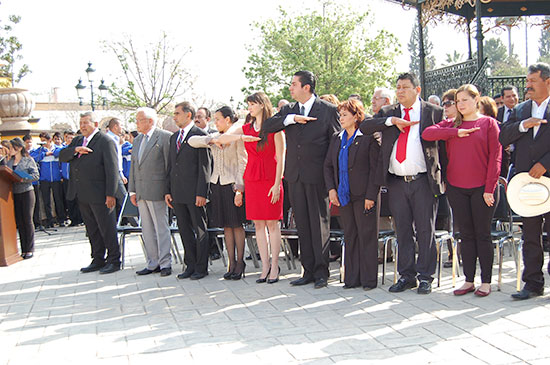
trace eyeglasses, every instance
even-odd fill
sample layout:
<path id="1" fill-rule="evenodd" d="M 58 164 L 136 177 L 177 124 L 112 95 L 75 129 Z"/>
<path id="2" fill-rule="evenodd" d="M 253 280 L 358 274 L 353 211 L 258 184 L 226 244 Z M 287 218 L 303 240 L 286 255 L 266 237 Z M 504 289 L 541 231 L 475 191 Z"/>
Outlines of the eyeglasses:
<path id="1" fill-rule="evenodd" d="M 443 108 L 444 107 L 449 107 L 455 104 L 455 102 L 450 100 L 448 100 L 442 103 Z"/>

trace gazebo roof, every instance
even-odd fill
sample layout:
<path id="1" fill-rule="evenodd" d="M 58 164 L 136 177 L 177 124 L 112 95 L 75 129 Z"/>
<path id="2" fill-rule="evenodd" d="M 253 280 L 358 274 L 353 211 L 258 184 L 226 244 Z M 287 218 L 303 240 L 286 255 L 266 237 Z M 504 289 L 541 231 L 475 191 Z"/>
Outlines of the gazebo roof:
<path id="1" fill-rule="evenodd" d="M 548 0 L 481 0 L 481 17 L 506 17 L 550 15 L 550 5 Z M 470 19 L 475 18 L 475 0 L 387 0 L 395 3 L 411 5 L 416 7 L 418 3 L 422 3 L 422 7 L 433 7 L 445 12 L 457 15 Z"/>

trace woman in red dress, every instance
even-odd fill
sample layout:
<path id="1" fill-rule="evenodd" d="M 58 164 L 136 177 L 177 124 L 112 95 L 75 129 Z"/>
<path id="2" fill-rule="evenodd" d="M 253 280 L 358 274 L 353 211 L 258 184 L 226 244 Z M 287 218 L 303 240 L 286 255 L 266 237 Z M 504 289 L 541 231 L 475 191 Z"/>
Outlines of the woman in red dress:
<path id="1" fill-rule="evenodd" d="M 282 132 L 278 132 L 256 142 L 246 142 L 245 147 L 248 154 L 248 160 L 244 175 L 245 189 L 248 193 L 245 197 L 246 219 L 254 221 L 256 232 L 256 238 L 262 263 L 262 273 L 257 283 L 274 283 L 278 281 L 280 270 L 278 264 L 281 242 L 281 235 L 279 222 L 282 218 L 283 204 L 283 194 L 282 179 L 284 164 L 285 141 Z M 247 98 L 249 114 L 247 118 L 247 123 L 242 128 L 243 134 L 256 137 L 260 137 L 263 121 L 271 117 L 273 113 L 273 107 L 267 96 L 262 92 L 257 92 Z M 272 255 L 270 264 L 269 247 Z"/>

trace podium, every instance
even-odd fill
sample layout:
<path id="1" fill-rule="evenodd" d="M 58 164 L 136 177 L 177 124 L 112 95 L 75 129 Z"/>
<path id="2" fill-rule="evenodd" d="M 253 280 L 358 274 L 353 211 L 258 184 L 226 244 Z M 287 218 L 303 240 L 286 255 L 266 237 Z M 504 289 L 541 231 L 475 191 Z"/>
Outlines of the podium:
<path id="1" fill-rule="evenodd" d="M 23 180 L 7 166 L 0 166 L 0 266 L 7 266 L 22 260 L 18 249 L 17 240 L 17 233 L 14 212 L 13 189 L 13 183 Z"/>

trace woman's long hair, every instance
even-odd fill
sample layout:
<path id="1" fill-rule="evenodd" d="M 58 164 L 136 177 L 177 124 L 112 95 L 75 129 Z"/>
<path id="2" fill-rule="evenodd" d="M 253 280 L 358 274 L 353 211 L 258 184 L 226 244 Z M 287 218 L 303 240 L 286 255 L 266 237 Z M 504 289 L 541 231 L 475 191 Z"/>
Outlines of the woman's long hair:
<path id="1" fill-rule="evenodd" d="M 475 98 L 480 96 L 480 94 L 478 90 L 474 85 L 470 84 L 466 84 L 461 86 L 456 90 L 455 99 L 455 104 L 458 104 L 458 95 L 460 92 L 464 92 L 468 93 L 471 97 L 475 99 Z M 463 121 L 464 116 L 460 112 L 457 106 L 457 114 L 454 121 L 454 127 L 457 128 L 461 126 Z"/>
<path id="2" fill-rule="evenodd" d="M 20 152 L 22 156 L 23 157 L 28 156 L 28 153 L 25 147 L 25 145 L 23 141 L 18 137 L 15 137 L 9 141 L 12 146 L 15 149 L 17 147 L 21 148 Z"/>
<path id="3" fill-rule="evenodd" d="M 273 116 L 273 107 L 271 102 L 265 93 L 261 92 L 257 92 L 247 97 L 246 102 L 254 103 L 262 105 L 262 125 L 260 129 L 259 135 L 261 139 L 257 145 L 257 150 L 262 150 L 267 142 L 268 141 L 267 134 L 264 133 L 264 121 Z M 249 113 L 246 118 L 246 123 L 254 123 L 257 119 L 249 114 Z"/>

